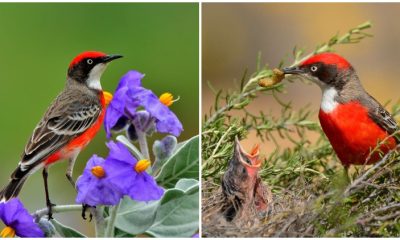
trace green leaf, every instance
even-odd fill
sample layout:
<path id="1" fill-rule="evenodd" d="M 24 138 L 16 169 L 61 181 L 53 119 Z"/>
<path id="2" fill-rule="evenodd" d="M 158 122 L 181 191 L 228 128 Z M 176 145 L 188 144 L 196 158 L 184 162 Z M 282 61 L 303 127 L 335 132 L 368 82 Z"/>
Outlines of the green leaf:
<path id="1" fill-rule="evenodd" d="M 159 206 L 159 201 L 152 201 L 147 203 L 143 202 L 138 202 L 133 200 L 126 196 L 122 201 L 121 205 L 117 214 L 115 225 L 118 228 L 128 233 L 135 235 L 140 234 L 144 232 L 153 224 L 158 206 Z"/>
<path id="2" fill-rule="evenodd" d="M 86 236 L 74 229 L 64 225 L 56 220 L 54 219 L 53 218 L 50 222 L 52 223 L 55 228 L 57 232 L 61 237 L 68 238 L 86 238 Z"/>
<path id="3" fill-rule="evenodd" d="M 130 234 L 118 228 L 115 228 L 114 237 L 117 238 L 131 238 L 136 236 L 131 234 Z"/>
<path id="4" fill-rule="evenodd" d="M 197 189 L 198 192 L 198 181 L 194 179 L 182 179 L 178 181 L 175 187 L 177 189 L 179 189 L 187 193 L 188 194 L 190 194 Z"/>
<path id="5" fill-rule="evenodd" d="M 179 179 L 186 178 L 191 178 L 198 179 L 199 171 L 199 137 L 195 136 L 184 143 L 165 163 L 162 167 L 159 173 L 156 177 L 157 182 L 161 185 L 167 188 L 171 188 L 177 183 Z"/>
<path id="6" fill-rule="evenodd" d="M 180 179 L 176 185 L 176 188 L 167 190 L 157 211 L 155 220 L 153 225 L 145 232 L 155 237 L 191 237 L 199 228 L 199 185 L 197 180 L 191 179 Z"/>
<path id="7" fill-rule="evenodd" d="M 166 190 L 165 194 L 160 200 L 147 203 L 134 201 L 127 197 L 123 199 L 122 203 L 118 212 L 115 226 L 122 231 L 134 235 L 139 235 L 143 233 L 157 237 L 191 237 L 199 228 L 199 182 L 194 179 L 180 179 L 174 188 Z"/>

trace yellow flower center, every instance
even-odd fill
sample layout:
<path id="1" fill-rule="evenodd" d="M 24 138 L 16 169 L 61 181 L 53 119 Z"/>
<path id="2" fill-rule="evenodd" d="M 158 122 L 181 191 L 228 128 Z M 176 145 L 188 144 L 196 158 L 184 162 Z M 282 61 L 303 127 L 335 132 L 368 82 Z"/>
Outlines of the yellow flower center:
<path id="1" fill-rule="evenodd" d="M 103 167 L 99 166 L 94 166 L 91 170 L 92 174 L 98 178 L 101 178 L 105 176 L 105 172 Z"/>
<path id="2" fill-rule="evenodd" d="M 103 95 L 105 102 L 106 107 L 107 106 L 107 104 L 108 106 L 111 101 L 113 97 L 113 96 L 110 92 L 104 91 L 103 90 Z"/>
<path id="3" fill-rule="evenodd" d="M 164 104 L 164 105 L 168 107 L 171 106 L 174 101 L 173 99 L 173 95 L 171 93 L 165 92 L 167 93 L 163 93 L 159 98 L 160 102 Z"/>
<path id="4" fill-rule="evenodd" d="M 143 159 L 138 161 L 135 167 L 135 171 L 139 173 L 140 173 L 146 170 L 151 164 L 151 162 L 150 161 L 146 159 Z"/>
<path id="5" fill-rule="evenodd" d="M 0 233 L 0 237 L 3 238 L 9 238 L 7 237 L 14 238 L 15 236 L 15 230 L 12 228 L 8 226 L 6 226 Z"/>

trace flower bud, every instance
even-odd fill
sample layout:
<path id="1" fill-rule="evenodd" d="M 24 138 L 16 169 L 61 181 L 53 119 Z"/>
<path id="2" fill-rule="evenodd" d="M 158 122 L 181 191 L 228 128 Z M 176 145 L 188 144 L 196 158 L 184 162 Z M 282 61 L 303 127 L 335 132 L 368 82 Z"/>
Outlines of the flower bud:
<path id="1" fill-rule="evenodd" d="M 139 130 L 147 134 L 147 135 L 151 135 L 155 130 L 155 125 L 154 120 L 151 116 L 149 112 L 142 110 L 137 112 L 136 113 L 132 122 L 136 130 Z"/>
<path id="2" fill-rule="evenodd" d="M 48 237 L 53 237 L 56 233 L 55 227 L 54 226 L 51 222 L 44 218 L 41 218 L 38 223 L 37 223 L 39 227 L 43 232 L 45 236 L 45 237 L 50 238 Z"/>
<path id="3" fill-rule="evenodd" d="M 169 158 L 172 154 L 177 145 L 177 141 L 176 137 L 171 135 L 168 135 L 165 137 L 160 141 L 161 140 L 156 140 L 153 145 L 153 152 L 157 160 L 158 159 L 165 159 Z"/>

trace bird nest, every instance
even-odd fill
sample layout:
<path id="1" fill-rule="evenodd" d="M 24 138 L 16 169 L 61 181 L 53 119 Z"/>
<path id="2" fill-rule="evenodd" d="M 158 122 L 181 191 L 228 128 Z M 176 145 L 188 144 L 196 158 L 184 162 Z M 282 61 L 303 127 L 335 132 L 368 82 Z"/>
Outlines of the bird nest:
<path id="1" fill-rule="evenodd" d="M 267 215 L 261 216 L 255 212 L 248 212 L 248 218 L 244 221 L 234 222 L 218 221 L 223 197 L 220 185 L 213 179 L 203 179 L 202 190 L 202 233 L 204 237 L 335 237 L 400 237 L 400 156 L 397 148 L 387 154 L 375 165 L 368 167 L 363 166 L 354 168 L 351 177 L 351 182 L 345 180 L 343 174 L 332 175 L 328 180 L 313 179 L 307 182 L 294 180 L 295 184 L 287 185 L 286 188 L 268 185 L 272 190 L 273 196 L 270 209 Z M 264 183 L 271 180 L 263 177 Z"/>
<path id="2" fill-rule="evenodd" d="M 305 224 L 307 217 L 307 202 L 314 198 L 306 199 L 302 196 L 298 196 L 294 191 L 286 191 L 279 195 L 274 195 L 271 204 L 270 209 L 266 215 L 260 215 L 253 211 L 246 212 L 247 218 L 238 221 L 228 222 L 219 217 L 220 213 L 220 207 L 223 203 L 223 198 L 221 188 L 211 181 L 203 181 L 202 190 L 202 232 L 204 237 L 300 237 L 313 236 L 310 232 L 312 228 L 305 228 Z"/>

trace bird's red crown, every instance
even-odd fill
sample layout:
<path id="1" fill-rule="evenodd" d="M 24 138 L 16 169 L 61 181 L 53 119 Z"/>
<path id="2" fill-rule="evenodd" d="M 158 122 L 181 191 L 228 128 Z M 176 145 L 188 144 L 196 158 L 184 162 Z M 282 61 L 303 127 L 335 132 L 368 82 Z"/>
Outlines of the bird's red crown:
<path id="1" fill-rule="evenodd" d="M 106 56 L 106 54 L 101 52 L 95 51 L 87 51 L 82 53 L 81 53 L 74 58 L 71 62 L 69 66 L 70 68 L 74 66 L 75 64 L 79 63 L 82 59 L 89 58 L 93 58 L 102 57 Z"/>
<path id="2" fill-rule="evenodd" d="M 351 66 L 349 62 L 344 58 L 337 54 L 333 53 L 322 53 L 313 56 L 307 59 L 303 62 L 301 64 L 302 66 L 309 65 L 319 62 L 326 64 L 336 65 L 338 69 L 346 69 L 350 67 Z"/>

